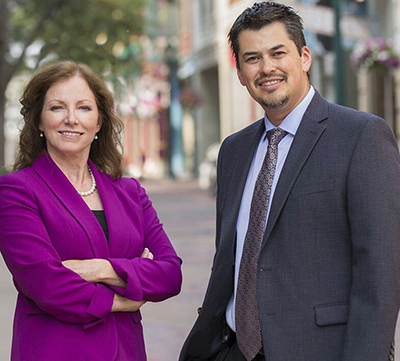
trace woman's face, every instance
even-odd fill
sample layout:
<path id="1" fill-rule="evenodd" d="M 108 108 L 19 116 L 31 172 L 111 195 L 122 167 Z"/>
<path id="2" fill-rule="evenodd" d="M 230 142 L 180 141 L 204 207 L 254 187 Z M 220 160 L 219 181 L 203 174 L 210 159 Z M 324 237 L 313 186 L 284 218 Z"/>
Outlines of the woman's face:
<path id="1" fill-rule="evenodd" d="M 98 109 L 95 98 L 86 81 L 81 76 L 75 76 L 68 79 L 52 85 L 46 93 L 40 119 L 39 130 L 43 131 L 47 142 L 47 149 L 50 155 L 54 159 L 64 159 L 72 157 L 76 159 L 88 159 L 90 148 L 96 134 L 101 129 L 101 123 Z"/>

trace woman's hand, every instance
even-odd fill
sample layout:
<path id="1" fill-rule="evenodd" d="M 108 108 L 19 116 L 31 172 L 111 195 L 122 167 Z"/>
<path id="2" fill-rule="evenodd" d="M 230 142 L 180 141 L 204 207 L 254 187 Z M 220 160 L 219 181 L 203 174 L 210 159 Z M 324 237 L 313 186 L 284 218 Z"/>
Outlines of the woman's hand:
<path id="1" fill-rule="evenodd" d="M 124 288 L 126 287 L 126 284 L 117 274 L 109 261 L 104 259 L 98 259 L 94 259 L 76 260 L 66 260 L 62 262 L 65 267 L 73 271 L 85 280 L 89 282 L 98 283 L 96 282 L 102 283 L 113 286 Z M 153 259 L 153 255 L 148 248 L 145 248 L 142 253 L 141 258 Z"/>
<path id="2" fill-rule="evenodd" d="M 146 302 L 147 301 L 137 301 L 128 299 L 122 296 L 115 292 L 111 312 L 135 312 L 141 308 Z"/>
<path id="3" fill-rule="evenodd" d="M 141 258 L 146 258 L 153 259 L 154 257 L 152 253 L 150 252 L 148 248 L 145 248 L 142 253 Z"/>
<path id="4" fill-rule="evenodd" d="M 104 283 L 112 286 L 116 286 L 124 288 L 126 287 L 126 283 L 120 278 L 113 268 L 111 264 L 108 260 L 102 259 L 86 259 L 84 260 L 67 260 L 62 262 L 65 267 L 75 272 L 85 280 L 89 282 L 100 283 Z"/>
<path id="5" fill-rule="evenodd" d="M 135 312 L 141 308 L 146 302 L 147 301 L 136 301 L 128 299 L 122 296 L 115 292 L 111 312 Z M 146 247 L 142 253 L 141 258 L 146 258 L 153 259 L 153 254 L 149 251 L 148 247 L 147 249 Z"/>

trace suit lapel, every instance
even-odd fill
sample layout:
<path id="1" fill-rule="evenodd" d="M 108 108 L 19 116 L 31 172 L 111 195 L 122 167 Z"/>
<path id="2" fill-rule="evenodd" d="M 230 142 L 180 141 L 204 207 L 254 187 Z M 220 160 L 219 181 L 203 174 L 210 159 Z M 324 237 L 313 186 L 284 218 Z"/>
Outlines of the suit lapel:
<path id="1" fill-rule="evenodd" d="M 242 134 L 239 144 L 236 146 L 234 154 L 230 155 L 226 155 L 227 160 L 228 164 L 234 164 L 234 168 L 226 184 L 222 185 L 226 190 L 227 188 L 221 209 L 225 209 L 224 214 L 225 222 L 228 222 L 228 229 L 234 234 L 236 230 L 237 219 L 240 207 L 243 192 L 254 154 L 257 148 L 262 135 L 265 131 L 265 127 L 263 119 L 257 122 L 247 131 Z"/>
<path id="2" fill-rule="evenodd" d="M 296 133 L 290 150 L 281 173 L 274 195 L 268 220 L 266 231 L 263 240 L 264 246 L 279 216 L 296 180 L 319 139 L 325 130 L 326 126 L 322 121 L 328 118 L 327 102 L 316 92 L 316 93 L 306 112 Z"/>
<path id="3" fill-rule="evenodd" d="M 35 171 L 41 178 L 57 199 L 63 204 L 65 208 L 75 219 L 82 227 L 86 233 L 92 249 L 94 257 L 100 258 L 109 257 L 109 252 L 106 239 L 104 233 L 92 212 L 64 174 L 47 153 L 42 153 L 37 159 L 32 166 Z M 97 182 L 98 174 L 93 163 L 90 163 Z"/>

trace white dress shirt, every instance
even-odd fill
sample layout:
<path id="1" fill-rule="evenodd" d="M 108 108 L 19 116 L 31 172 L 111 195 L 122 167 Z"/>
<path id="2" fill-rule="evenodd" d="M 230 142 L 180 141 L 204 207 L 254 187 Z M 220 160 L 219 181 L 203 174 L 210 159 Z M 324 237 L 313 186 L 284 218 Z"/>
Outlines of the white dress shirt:
<path id="1" fill-rule="evenodd" d="M 237 224 L 237 240 L 235 262 L 234 287 L 234 292 L 228 304 L 226 312 L 226 320 L 231 329 L 235 331 L 235 308 L 236 292 L 241 258 L 249 221 L 250 208 L 256 181 L 267 151 L 268 141 L 266 136 L 266 132 L 276 127 L 271 123 L 265 114 L 264 119 L 266 131 L 261 138 L 259 145 L 253 159 L 247 178 L 241 202 Z M 283 121 L 279 127 L 289 133 L 278 143 L 278 158 L 270 195 L 266 219 L 268 220 L 271 205 L 277 183 L 290 148 L 297 130 L 306 111 L 315 93 L 314 89 L 311 85 L 309 91 L 304 99 L 299 104 Z"/>

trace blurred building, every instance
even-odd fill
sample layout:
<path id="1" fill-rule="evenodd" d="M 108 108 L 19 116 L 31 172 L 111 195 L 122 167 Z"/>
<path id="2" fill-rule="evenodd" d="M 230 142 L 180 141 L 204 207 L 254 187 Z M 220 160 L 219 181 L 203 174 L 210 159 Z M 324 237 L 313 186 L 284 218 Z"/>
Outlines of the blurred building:
<path id="1" fill-rule="evenodd" d="M 256 0 L 148 0 L 145 13 L 146 25 L 142 36 L 132 36 L 128 47 L 121 51 L 121 61 L 132 62 L 132 71 L 128 74 L 120 74 L 119 86 L 112 85 L 125 126 L 124 141 L 125 167 L 128 173 L 137 177 L 161 177 L 169 174 L 175 177 L 198 175 L 199 169 L 205 169 L 214 177 L 215 160 L 220 142 L 227 136 L 263 116 L 263 110 L 248 94 L 237 79 L 235 62 L 228 45 L 227 34 L 236 17 Z M 307 44 L 312 51 L 313 63 L 310 73 L 312 85 L 328 100 L 380 115 L 385 118 L 400 140 L 400 71 L 358 71 L 351 67 L 350 55 L 358 44 L 372 38 L 393 39 L 395 50 L 400 51 L 400 0 L 282 0 L 296 9 L 304 20 Z M 6 164 L 13 163 L 19 120 L 19 104 L 9 102 L 7 110 L 6 139 Z M 16 78 L 8 87 L 9 99 L 17 99 L 21 88 L 20 78 Z"/>
<path id="2" fill-rule="evenodd" d="M 396 49 L 400 52 L 400 24 L 397 20 L 400 15 L 400 2 L 396 0 L 287 0 L 283 2 L 297 10 L 304 21 L 306 40 L 313 56 L 313 64 L 310 72 L 312 85 L 326 98 L 331 101 L 384 116 L 399 136 L 400 128 L 400 77 L 398 69 L 385 74 L 373 72 L 360 72 L 352 68 L 350 59 L 351 53 L 357 44 L 373 37 L 390 38 L 394 40 Z M 227 42 L 227 34 L 236 17 L 247 7 L 256 2 L 252 0 L 180 0 L 179 32 L 180 44 L 180 63 L 178 73 L 180 80 L 199 94 L 203 100 L 202 105 L 189 110 L 193 122 L 195 150 L 193 163 L 196 172 L 201 162 L 206 158 L 208 148 L 214 143 L 218 143 L 228 135 L 242 128 L 263 116 L 262 108 L 251 99 L 245 88 L 240 85 L 236 73 L 236 67 Z"/>
<path id="3" fill-rule="evenodd" d="M 179 113 L 180 105 L 176 98 L 171 95 L 179 93 L 178 82 L 173 83 L 171 75 L 176 73 L 177 55 L 177 22 L 178 11 L 177 4 L 168 0 L 148 0 L 146 4 L 146 10 L 143 15 L 145 19 L 145 27 L 142 35 L 132 37 L 130 44 L 121 54 L 120 60 L 132 62 L 132 72 L 119 77 L 119 88 L 114 91 L 118 100 L 118 110 L 124 122 L 125 127 L 124 136 L 124 151 L 125 169 L 127 174 L 139 178 L 160 178 L 170 173 L 172 168 L 177 168 L 181 174 L 185 167 L 175 160 L 175 153 L 183 160 L 183 150 L 174 150 L 182 141 L 182 133 L 177 137 L 171 126 L 176 119 L 180 123 L 182 117 Z M 174 114 L 171 120 L 170 112 L 178 107 L 178 115 Z"/>

